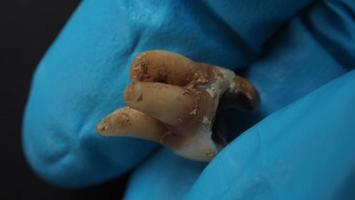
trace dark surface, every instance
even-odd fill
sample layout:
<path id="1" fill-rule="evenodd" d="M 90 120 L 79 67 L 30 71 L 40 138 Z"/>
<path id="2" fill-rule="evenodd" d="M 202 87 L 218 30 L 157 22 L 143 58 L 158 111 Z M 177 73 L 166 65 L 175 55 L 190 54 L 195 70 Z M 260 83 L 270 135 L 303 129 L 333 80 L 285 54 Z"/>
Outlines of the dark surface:
<path id="1" fill-rule="evenodd" d="M 49 185 L 38 178 L 29 167 L 24 158 L 21 145 L 21 126 L 22 116 L 28 93 L 33 72 L 36 66 L 67 20 L 79 2 L 78 0 L 56 0 L 52 1 L 44 0 L 2 0 L 0 3 L 0 38 L 1 54 L 0 58 L 1 74 L 1 105 L 2 105 L 0 118 L 1 124 L 0 155 L 1 160 L 0 171 L 0 199 L 56 199 L 60 200 L 73 199 L 121 199 L 124 191 L 128 176 L 92 188 L 77 190 L 63 190 Z"/>

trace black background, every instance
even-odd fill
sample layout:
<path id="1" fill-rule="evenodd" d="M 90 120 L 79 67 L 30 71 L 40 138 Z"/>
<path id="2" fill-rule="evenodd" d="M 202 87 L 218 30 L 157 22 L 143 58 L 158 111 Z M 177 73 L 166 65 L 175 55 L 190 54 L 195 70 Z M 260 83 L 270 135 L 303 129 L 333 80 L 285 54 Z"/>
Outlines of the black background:
<path id="1" fill-rule="evenodd" d="M 60 200 L 73 199 L 121 199 L 125 189 L 125 185 L 128 179 L 128 175 L 116 180 L 97 186 L 91 188 L 76 190 L 66 190 L 57 188 L 49 185 L 37 177 L 31 170 L 24 159 L 21 144 L 21 129 L 22 115 L 28 94 L 31 80 L 34 69 L 71 14 L 77 6 L 79 2 L 78 0 L 0 0 L 0 38 L 1 96 L 1 113 L 0 158 L 0 199 L 39 199 L 56 199 Z"/>

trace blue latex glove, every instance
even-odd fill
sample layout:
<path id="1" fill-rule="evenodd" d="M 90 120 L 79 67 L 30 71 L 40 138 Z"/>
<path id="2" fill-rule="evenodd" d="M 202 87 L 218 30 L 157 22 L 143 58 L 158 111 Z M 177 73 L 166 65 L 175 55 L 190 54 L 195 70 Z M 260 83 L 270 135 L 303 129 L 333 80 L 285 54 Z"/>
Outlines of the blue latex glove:
<path id="1" fill-rule="evenodd" d="M 28 160 L 38 174 L 48 181 L 64 187 L 78 187 L 98 183 L 119 175 L 137 165 L 140 161 L 145 160 L 132 176 L 125 199 L 244 199 L 348 199 L 355 198 L 353 187 L 355 183 L 355 109 L 352 104 L 355 100 L 355 71 L 350 71 L 355 65 L 355 2 L 351 1 L 266 1 L 148 1 L 88 1 L 82 3 L 41 63 L 36 73 L 24 120 L 24 150 Z M 95 135 L 95 124 L 105 115 L 122 105 L 122 92 L 128 81 L 129 64 L 139 52 L 152 49 L 162 49 L 174 51 L 196 60 L 246 71 L 245 76 L 254 83 L 260 92 L 262 101 L 258 113 L 232 114 L 226 119 L 231 129 L 239 133 L 250 126 L 255 125 L 232 142 L 208 165 L 183 159 L 166 150 L 161 151 L 147 159 L 147 155 L 157 147 L 153 143 L 123 138 L 106 138 Z"/>

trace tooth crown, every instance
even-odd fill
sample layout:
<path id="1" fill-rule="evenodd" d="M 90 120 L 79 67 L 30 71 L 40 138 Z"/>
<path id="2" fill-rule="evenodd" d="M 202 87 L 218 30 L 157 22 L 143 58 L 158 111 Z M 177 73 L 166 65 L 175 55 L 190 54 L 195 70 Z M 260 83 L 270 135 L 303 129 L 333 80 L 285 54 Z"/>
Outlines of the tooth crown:
<path id="1" fill-rule="evenodd" d="M 224 145 L 212 140 L 212 134 L 219 134 L 221 132 L 213 133 L 212 128 L 217 108 L 220 103 L 227 104 L 222 106 L 236 108 L 240 110 L 254 109 L 259 101 L 259 96 L 254 86 L 246 80 L 236 75 L 230 70 L 208 64 L 195 62 L 181 55 L 170 52 L 157 50 L 142 53 L 132 62 L 130 75 L 132 82 L 126 89 L 124 97 L 127 107 L 121 108 L 108 115 L 97 126 L 97 133 L 108 136 L 120 136 L 140 138 L 157 142 L 171 149 L 177 154 L 190 159 L 204 161 L 210 161 Z M 223 138 L 223 134 L 218 136 Z"/>

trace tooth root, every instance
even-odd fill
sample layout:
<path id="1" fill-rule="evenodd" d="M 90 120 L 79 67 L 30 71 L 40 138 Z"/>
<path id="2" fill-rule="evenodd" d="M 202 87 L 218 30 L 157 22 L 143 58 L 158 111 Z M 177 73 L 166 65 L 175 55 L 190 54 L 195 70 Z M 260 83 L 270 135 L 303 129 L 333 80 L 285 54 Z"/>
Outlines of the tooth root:
<path id="1" fill-rule="evenodd" d="M 211 133 L 207 132 L 207 129 L 202 129 L 199 131 L 189 131 L 182 135 L 180 134 L 175 134 L 170 130 L 169 130 L 159 121 L 139 111 L 128 107 L 124 107 L 117 110 L 110 114 L 97 124 L 97 132 L 104 136 L 116 136 L 138 138 L 152 141 L 160 143 L 173 151 L 177 154 L 183 157 L 194 160 L 205 161 L 209 161 L 218 153 L 219 149 L 218 147 L 211 138 Z"/>
<path id="2" fill-rule="evenodd" d="M 140 54 L 133 62 L 131 66 L 131 70 L 130 75 L 132 81 L 153 82 L 161 82 L 170 84 L 175 85 L 184 86 L 188 84 L 195 77 L 193 77 L 196 71 L 206 68 L 208 66 L 193 61 L 179 54 L 171 52 L 159 50 L 149 51 Z"/>
<path id="3" fill-rule="evenodd" d="M 123 108 L 119 109 L 110 114 L 101 121 L 97 126 L 97 132 L 105 136 L 123 136 L 144 139 L 159 142 L 161 137 L 167 130 L 165 126 L 159 121 L 153 118 L 146 114 L 136 110 L 128 107 Z"/>
<path id="4" fill-rule="evenodd" d="M 198 112 L 197 110 L 195 111 L 197 102 L 196 99 L 196 95 L 192 92 L 186 93 L 186 89 L 180 87 L 162 83 L 140 82 L 136 82 L 127 87 L 125 93 L 125 101 L 128 106 L 143 112 L 167 124 L 172 126 L 176 126 L 184 124 L 195 118 L 195 116 L 190 114 L 192 112 Z"/>

